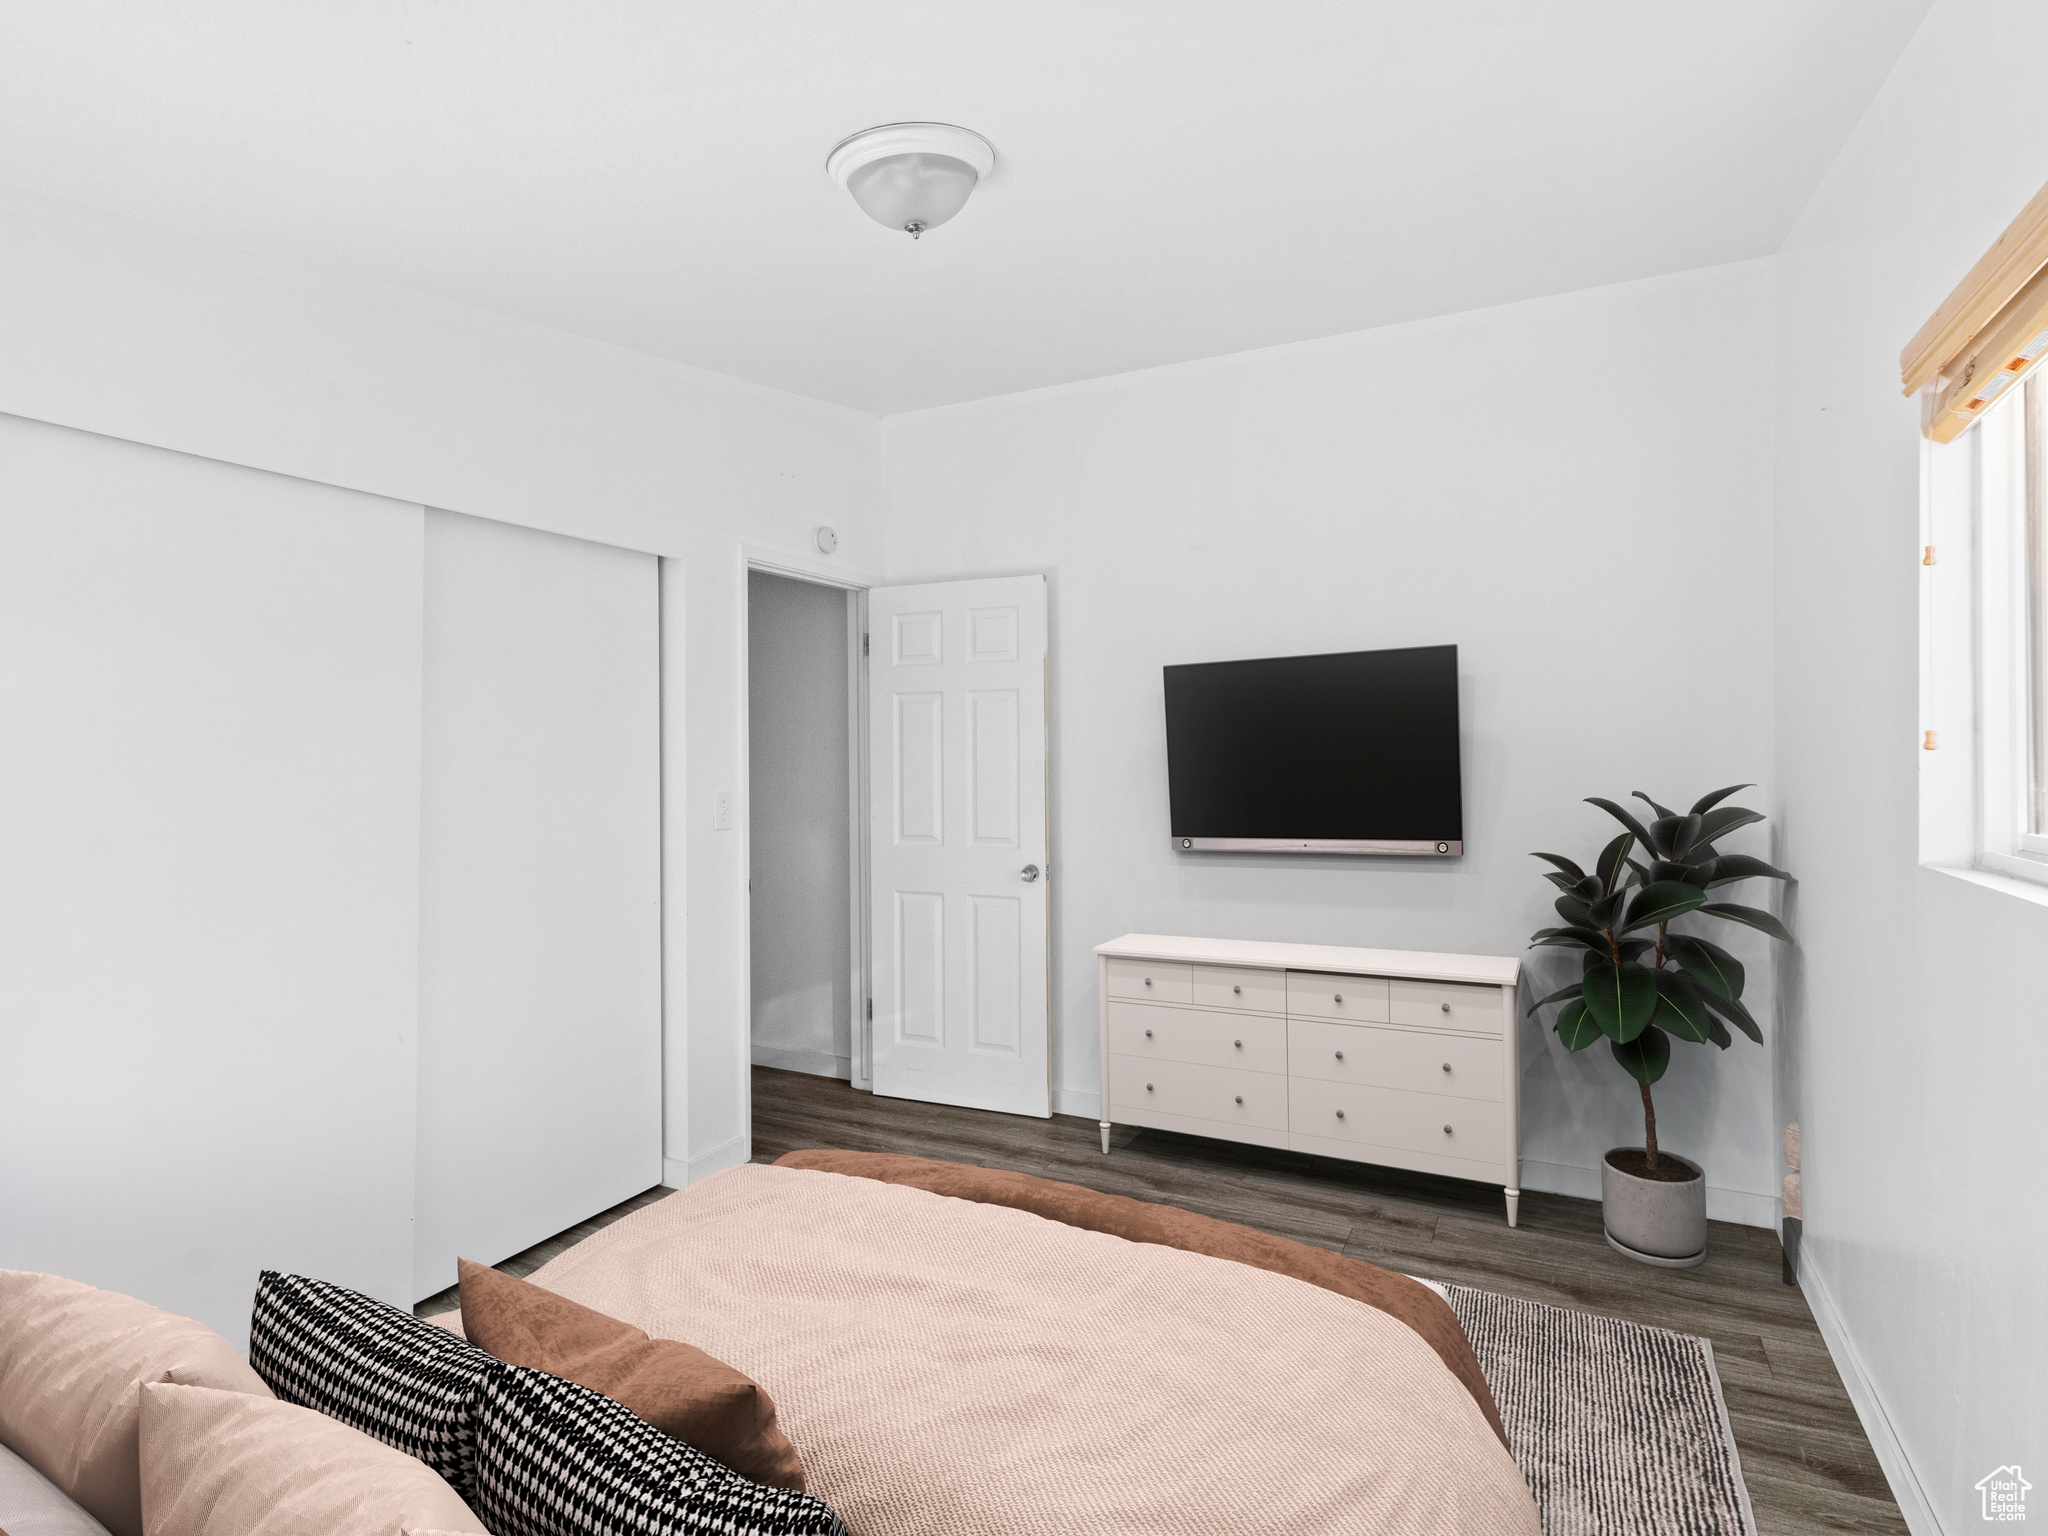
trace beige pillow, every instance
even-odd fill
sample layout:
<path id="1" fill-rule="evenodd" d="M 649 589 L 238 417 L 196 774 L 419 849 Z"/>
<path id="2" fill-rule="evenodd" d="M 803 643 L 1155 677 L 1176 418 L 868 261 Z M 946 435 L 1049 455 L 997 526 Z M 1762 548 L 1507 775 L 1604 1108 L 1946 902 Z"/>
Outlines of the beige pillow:
<path id="1" fill-rule="evenodd" d="M 426 1536 L 430 1532 L 481 1535 L 486 1529 L 448 1483 L 421 1461 L 311 1409 L 237 1393 L 153 1383 L 142 1389 L 140 1449 L 141 1495 L 146 1536 Z"/>
<path id="2" fill-rule="evenodd" d="M 119 1294 L 49 1275 L 0 1269 L 0 1439 L 117 1536 L 142 1536 L 137 1453 L 140 1384 L 173 1381 L 270 1399 L 271 1392 L 230 1343 L 203 1325 Z"/>

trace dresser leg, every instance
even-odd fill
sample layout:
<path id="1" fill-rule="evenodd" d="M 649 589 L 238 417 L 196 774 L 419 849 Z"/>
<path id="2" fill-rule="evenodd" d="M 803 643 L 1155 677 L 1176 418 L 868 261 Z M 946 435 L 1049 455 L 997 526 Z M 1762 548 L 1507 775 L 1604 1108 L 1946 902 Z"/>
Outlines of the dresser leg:
<path id="1" fill-rule="evenodd" d="M 1100 1121 L 1100 1128 L 1102 1151 L 1106 1155 L 1110 1152 L 1111 1121 Z"/>
<path id="2" fill-rule="evenodd" d="M 1519 1199 L 1520 1193 L 1519 1189 L 1504 1189 L 1506 1205 L 1507 1223 L 1511 1229 L 1517 1225 Z"/>

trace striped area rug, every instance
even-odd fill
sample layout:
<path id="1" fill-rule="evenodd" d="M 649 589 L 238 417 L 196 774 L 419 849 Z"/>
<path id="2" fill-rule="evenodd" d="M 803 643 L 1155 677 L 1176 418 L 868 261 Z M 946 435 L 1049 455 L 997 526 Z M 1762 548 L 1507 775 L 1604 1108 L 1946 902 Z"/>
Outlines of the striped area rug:
<path id="1" fill-rule="evenodd" d="M 1465 1328 L 1502 1415 L 1513 1454 L 1535 1497 L 1547 1536 L 1755 1536 L 1755 1524 L 1709 1343 L 1701 1338 L 1458 1286 L 1438 1286 Z"/>

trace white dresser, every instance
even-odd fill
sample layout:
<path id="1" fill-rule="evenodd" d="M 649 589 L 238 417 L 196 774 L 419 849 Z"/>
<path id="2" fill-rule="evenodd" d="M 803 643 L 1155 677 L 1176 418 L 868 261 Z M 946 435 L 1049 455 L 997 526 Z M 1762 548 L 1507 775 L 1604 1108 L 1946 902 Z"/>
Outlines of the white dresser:
<path id="1" fill-rule="evenodd" d="M 1113 1123 L 1158 1128 L 1501 1184 L 1510 1227 L 1517 1219 L 1520 1160 L 1516 958 L 1132 934 L 1097 946 L 1103 1084 L 1102 1139 L 1107 1154 Z"/>

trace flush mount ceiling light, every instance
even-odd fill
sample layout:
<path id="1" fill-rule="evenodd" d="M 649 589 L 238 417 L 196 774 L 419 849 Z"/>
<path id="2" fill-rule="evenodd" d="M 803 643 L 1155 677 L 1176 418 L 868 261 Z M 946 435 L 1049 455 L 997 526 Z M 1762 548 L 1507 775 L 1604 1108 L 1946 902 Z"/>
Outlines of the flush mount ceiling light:
<path id="1" fill-rule="evenodd" d="M 879 125 L 849 136 L 833 148 L 826 161 L 826 172 L 878 223 L 917 236 L 948 221 L 961 210 L 977 183 L 992 171 L 996 154 L 987 140 L 968 129 L 941 123 L 913 122 Z"/>

